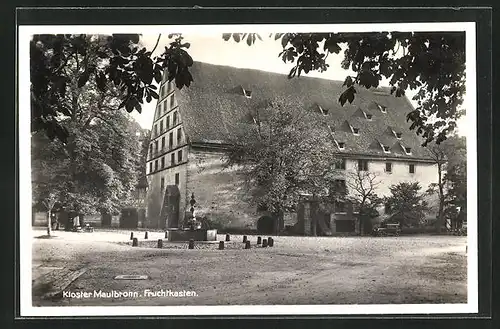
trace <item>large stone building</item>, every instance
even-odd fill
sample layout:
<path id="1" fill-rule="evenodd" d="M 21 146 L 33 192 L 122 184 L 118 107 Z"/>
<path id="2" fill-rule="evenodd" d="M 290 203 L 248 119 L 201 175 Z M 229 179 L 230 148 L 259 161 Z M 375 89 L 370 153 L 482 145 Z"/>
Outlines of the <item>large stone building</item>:
<path id="1" fill-rule="evenodd" d="M 162 82 L 151 133 L 151 141 L 146 165 L 148 184 L 147 226 L 160 228 L 180 226 L 189 205 L 190 196 L 194 192 L 197 203 L 197 212 L 212 220 L 219 221 L 230 227 L 255 228 L 257 220 L 261 215 L 248 201 L 248 194 L 243 185 L 241 174 L 236 168 L 225 169 L 223 157 L 228 146 L 227 136 L 234 130 L 250 124 L 248 118 L 254 109 L 266 103 L 278 95 L 298 99 L 304 104 L 304 109 L 318 111 L 323 114 L 335 146 L 332 150 L 346 161 L 338 170 L 347 172 L 361 169 L 377 173 L 380 179 L 376 192 L 381 196 L 388 195 L 390 185 L 405 181 L 419 181 L 424 190 L 429 184 L 437 181 L 437 170 L 420 140 L 408 127 L 405 115 L 414 109 L 408 99 L 391 95 L 388 88 L 369 89 L 358 87 L 355 102 L 341 106 L 337 100 L 342 90 L 342 82 L 316 78 L 304 77 L 289 79 L 284 75 L 256 70 L 214 65 L 196 62 L 191 69 L 194 81 L 191 86 L 179 90 L 166 80 Z M 335 214 L 330 214 L 332 230 L 351 230 L 351 226 L 339 221 L 356 220 L 344 214 L 341 206 Z M 309 228 L 304 228 L 303 233 L 309 232 Z M 286 218 L 298 218 L 292 215 Z"/>

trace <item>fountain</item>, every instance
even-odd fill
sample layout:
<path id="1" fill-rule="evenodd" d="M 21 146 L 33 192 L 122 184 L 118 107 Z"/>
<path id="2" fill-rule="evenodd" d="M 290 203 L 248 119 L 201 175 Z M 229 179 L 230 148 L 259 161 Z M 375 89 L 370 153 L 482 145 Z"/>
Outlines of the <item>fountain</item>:
<path id="1" fill-rule="evenodd" d="M 195 197 L 193 192 L 192 194 L 190 204 L 191 205 L 190 209 L 191 217 L 187 220 L 185 225 L 181 228 L 170 228 L 166 230 L 166 237 L 168 241 L 176 242 L 183 241 L 217 241 L 217 229 L 208 229 L 202 228 L 202 224 L 196 217 L 196 213 L 195 208 L 196 202 Z"/>

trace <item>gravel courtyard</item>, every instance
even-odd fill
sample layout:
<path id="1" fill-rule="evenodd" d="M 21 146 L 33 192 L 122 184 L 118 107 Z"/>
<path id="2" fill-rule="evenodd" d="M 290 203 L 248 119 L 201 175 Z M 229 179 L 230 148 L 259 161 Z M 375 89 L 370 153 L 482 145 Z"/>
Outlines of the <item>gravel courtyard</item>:
<path id="1" fill-rule="evenodd" d="M 165 237 L 163 232 L 149 232 L 149 246 L 145 246 L 144 232 L 134 232 L 140 241 L 139 247 L 131 247 L 130 231 L 98 231 L 91 233 L 54 232 L 55 238 L 47 239 L 38 238 L 45 231 L 33 229 L 32 289 L 34 306 L 181 305 L 301 304 L 350 304 L 467 303 L 467 284 L 466 237 L 450 236 L 354 237 L 274 237 L 274 248 L 260 248 L 256 247 L 257 236 L 249 236 L 252 246 L 250 250 L 243 249 L 242 236 L 233 235 L 225 250 L 217 250 L 217 243 L 188 251 L 187 244 L 165 244 L 163 249 L 156 249 L 156 240 Z M 64 269 L 82 273 L 62 291 L 74 293 L 99 291 L 136 292 L 135 296 L 112 298 L 72 298 L 59 294 L 51 298 L 43 298 L 49 287 L 40 282 Z M 185 297 L 155 296 L 144 292 L 151 291 L 190 291 L 195 295 Z M 114 280 L 116 275 L 148 275 L 148 280 Z M 224 236 L 220 235 L 217 240 L 223 240 Z"/>

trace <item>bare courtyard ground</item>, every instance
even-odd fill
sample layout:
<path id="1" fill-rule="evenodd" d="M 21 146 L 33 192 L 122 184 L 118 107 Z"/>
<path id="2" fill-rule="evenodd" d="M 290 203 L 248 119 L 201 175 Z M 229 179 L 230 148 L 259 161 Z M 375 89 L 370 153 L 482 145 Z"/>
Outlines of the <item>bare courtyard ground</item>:
<path id="1" fill-rule="evenodd" d="M 55 232 L 56 238 L 48 239 L 35 238 L 45 233 L 41 230 L 33 230 L 33 304 L 37 306 L 176 305 L 302 304 L 344 304 L 467 303 L 467 289 L 466 282 L 467 264 L 465 251 L 466 237 L 446 236 L 361 237 L 274 237 L 275 245 L 271 248 L 256 248 L 256 236 L 249 236 L 253 248 L 249 250 L 243 249 L 242 236 L 231 236 L 232 241 L 226 250 L 217 250 L 217 244 L 200 249 L 188 250 L 185 244 L 159 249 L 153 248 L 156 240 L 165 237 L 162 232 L 149 232 L 150 247 L 132 247 L 129 239 L 130 231 L 115 231 L 87 233 Z M 95 291 L 137 292 L 138 296 L 131 298 L 63 298 L 61 294 L 49 299 L 42 297 L 51 287 L 39 282 L 44 278 L 58 275 L 64 278 L 72 275 L 77 278 L 67 287 L 60 287 L 67 292 L 87 292 L 91 295 Z M 144 290 L 195 291 L 195 297 L 151 297 L 144 294 Z M 149 280 L 113 280 L 116 275 L 140 274 L 149 276 Z M 144 233 L 135 232 L 138 238 L 143 241 Z"/>

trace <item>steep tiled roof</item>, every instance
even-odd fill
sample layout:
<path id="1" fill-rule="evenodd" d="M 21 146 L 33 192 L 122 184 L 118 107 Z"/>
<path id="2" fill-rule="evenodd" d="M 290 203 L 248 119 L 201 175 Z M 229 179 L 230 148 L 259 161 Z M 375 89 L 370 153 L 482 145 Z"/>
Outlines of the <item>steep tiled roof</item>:
<path id="1" fill-rule="evenodd" d="M 421 147 L 422 140 L 409 130 L 405 115 L 414 109 L 405 97 L 396 97 L 389 94 L 389 88 L 367 89 L 358 86 L 354 103 L 341 106 L 338 99 L 343 90 L 342 82 L 318 78 L 302 77 L 290 79 L 285 75 L 250 69 L 245 69 L 195 62 L 191 70 L 194 81 L 191 86 L 176 92 L 179 99 L 179 107 L 187 136 L 191 142 L 206 143 L 225 143 L 228 135 L 235 129 L 248 129 L 256 108 L 263 108 L 270 100 L 279 95 L 300 101 L 304 108 L 315 115 L 321 115 L 334 131 L 332 134 L 338 142 L 345 142 L 345 149 L 341 153 L 352 154 L 362 154 L 388 157 L 378 143 L 387 144 L 391 149 L 390 157 L 429 159 L 427 148 Z M 411 147 L 411 155 L 407 155 L 400 145 Z M 251 91 L 251 99 L 244 96 L 242 88 Z M 399 141 L 391 131 L 404 133 Z M 350 126 L 359 129 L 359 136 L 355 136 L 352 132 Z M 327 115 L 322 116 L 318 106 L 327 111 Z M 363 112 L 373 115 L 371 120 L 367 120 Z M 381 112 L 381 107 L 386 109 L 386 113 Z"/>

